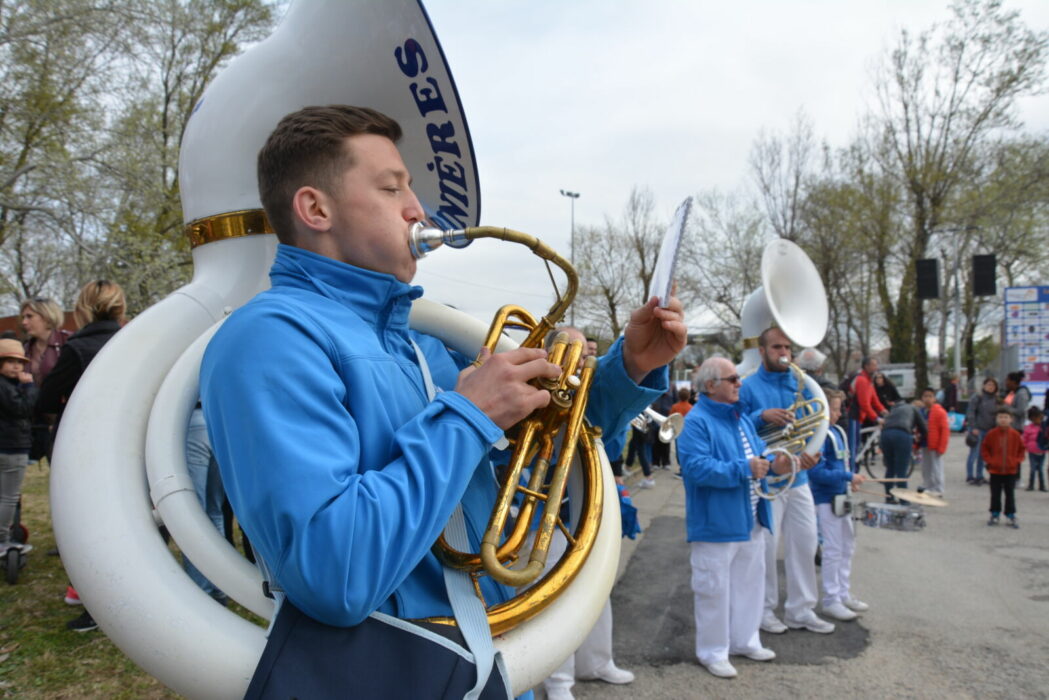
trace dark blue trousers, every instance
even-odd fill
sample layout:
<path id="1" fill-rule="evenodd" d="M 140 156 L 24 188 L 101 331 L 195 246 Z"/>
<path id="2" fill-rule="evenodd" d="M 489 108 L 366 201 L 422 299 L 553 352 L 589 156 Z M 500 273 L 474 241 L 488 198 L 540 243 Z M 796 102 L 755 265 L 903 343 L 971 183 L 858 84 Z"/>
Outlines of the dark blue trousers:
<path id="1" fill-rule="evenodd" d="M 906 477 L 912 456 L 912 450 L 913 438 L 911 433 L 901 429 L 892 428 L 881 431 L 881 443 L 886 471 L 885 478 L 901 478 Z M 884 485 L 886 494 L 889 497 L 891 488 L 907 488 L 907 482 L 886 482 Z"/>

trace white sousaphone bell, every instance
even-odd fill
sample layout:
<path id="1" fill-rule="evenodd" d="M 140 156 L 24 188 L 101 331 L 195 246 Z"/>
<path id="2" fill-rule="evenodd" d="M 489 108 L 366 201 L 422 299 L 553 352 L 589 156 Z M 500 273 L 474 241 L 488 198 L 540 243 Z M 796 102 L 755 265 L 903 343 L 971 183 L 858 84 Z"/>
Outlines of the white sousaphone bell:
<path id="1" fill-rule="evenodd" d="M 54 453 L 51 492 L 55 532 L 67 570 L 83 601 L 107 635 L 135 662 L 178 693 L 193 698 L 242 697 L 265 644 L 264 629 L 218 605 L 187 577 L 156 530 L 160 520 L 197 567 L 227 595 L 264 619 L 272 615 L 272 602 L 263 595 L 260 574 L 221 537 L 201 510 L 185 468 L 185 434 L 197 397 L 199 364 L 205 345 L 226 315 L 269 286 L 268 273 L 277 244 L 260 213 L 254 158 L 281 116 L 307 105 L 342 103 L 370 106 L 396 118 L 405 130 L 399 149 L 415 179 L 413 186 L 432 221 L 446 229 L 475 225 L 479 217 L 479 192 L 471 142 L 456 89 L 426 13 L 416 0 L 345 2 L 297 0 L 273 35 L 233 61 L 211 84 L 187 125 L 180 155 L 180 181 L 185 218 L 193 244 L 193 280 L 138 316 L 111 340 L 88 367 L 65 410 Z M 607 508 L 593 552 L 566 593 L 530 621 L 496 638 L 496 647 L 504 654 L 515 695 L 535 685 L 573 652 L 597 618 L 610 590 L 619 554 L 618 512 Z M 488 324 L 437 304 L 418 300 L 412 312 L 412 327 L 442 338 L 450 346 L 472 355 L 483 341 Z M 615 503 L 614 486 L 606 464 L 606 502 Z"/>
<path id="2" fill-rule="evenodd" d="M 744 348 L 742 362 L 735 367 L 739 375 L 745 377 L 757 370 L 761 363 L 758 338 L 765 329 L 775 325 L 794 343 L 804 346 L 815 346 L 821 342 L 826 332 L 829 316 L 825 289 L 815 265 L 800 247 L 787 239 L 777 239 L 767 244 L 761 259 L 761 284 L 748 298 L 741 313 L 741 328 Z M 815 456 L 822 449 L 829 426 L 826 396 L 817 381 L 792 363 L 789 369 L 814 398 L 809 402 L 797 401 L 793 408 L 804 413 L 801 419 L 781 430 L 766 432 L 762 435 L 772 452 L 790 455 L 794 466 L 789 476 L 780 480 L 781 487 L 769 494 L 759 493 L 762 497 L 776 497 L 790 488 L 798 471 L 796 456 L 800 451 Z"/>

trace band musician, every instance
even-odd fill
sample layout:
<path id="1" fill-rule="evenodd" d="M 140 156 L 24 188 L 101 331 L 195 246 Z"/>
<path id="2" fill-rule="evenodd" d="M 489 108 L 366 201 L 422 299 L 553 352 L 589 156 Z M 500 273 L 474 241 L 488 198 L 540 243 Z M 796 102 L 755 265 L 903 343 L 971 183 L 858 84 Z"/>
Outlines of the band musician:
<path id="1" fill-rule="evenodd" d="M 231 503 L 267 570 L 270 587 L 283 599 L 247 697 L 342 697 L 351 686 L 360 697 L 506 697 L 508 687 L 483 617 L 480 638 L 463 636 L 470 623 L 453 627 L 409 621 L 456 614 L 456 600 L 474 612 L 479 601 L 472 591 L 456 598 L 456 576 L 444 569 L 430 548 L 451 519 L 476 552 L 497 488 L 488 452 L 506 430 L 551 398 L 528 381 L 560 374 L 541 348 L 521 348 L 498 354 L 482 353 L 476 363 L 447 349 L 440 340 L 408 329 L 409 306 L 423 291 L 412 284 L 416 263 L 408 248 L 408 227 L 425 217 L 396 144 L 402 132 L 395 120 L 368 108 L 337 106 L 305 108 L 282 119 L 258 155 L 260 198 L 280 243 L 270 274 L 272 286 L 231 315 L 209 344 L 201 368 L 201 394 L 209 432 Z M 680 302 L 673 298 L 664 310 L 654 299 L 633 313 L 624 334 L 600 360 L 587 416 L 606 430 L 620 430 L 668 387 L 667 363 L 684 347 L 686 334 Z M 489 604 L 508 599 L 514 592 L 482 576 L 481 587 Z"/>
<path id="2" fill-rule="evenodd" d="M 724 678 L 735 678 L 738 673 L 727 657 L 738 654 L 759 662 L 775 659 L 775 653 L 761 645 L 759 630 L 762 617 L 765 566 L 763 534 L 772 526 L 770 502 L 759 497 L 755 488 L 764 488 L 764 479 L 770 468 L 764 446 L 749 416 L 741 412 L 738 405 L 740 378 L 733 364 L 723 357 L 707 358 L 693 379 L 700 398 L 686 417 L 677 445 L 686 494 L 687 538 L 691 546 L 692 588 L 694 592 L 697 660 L 712 674 Z M 775 474 L 790 471 L 790 460 L 783 454 L 770 464 Z"/>
<path id="3" fill-rule="evenodd" d="M 772 503 L 773 527 L 765 533 L 765 601 L 761 626 L 764 631 L 777 634 L 785 632 L 788 628 L 803 629 L 818 633 L 832 633 L 835 625 L 818 617 L 814 611 L 819 591 L 815 568 L 815 556 L 818 545 L 816 510 L 806 471 L 818 462 L 818 457 L 801 452 L 800 469 L 791 488 Z M 774 327 L 765 330 L 758 339 L 761 363 L 755 373 L 745 379 L 740 393 L 740 406 L 751 418 L 759 431 L 768 426 L 781 427 L 795 420 L 796 412 L 791 409 L 799 397 L 811 399 L 811 394 L 797 379 L 789 367 L 792 355 L 791 342 L 780 329 Z M 780 621 L 775 612 L 779 599 L 778 573 L 776 563 L 780 535 L 783 539 L 786 582 L 785 621 Z"/>

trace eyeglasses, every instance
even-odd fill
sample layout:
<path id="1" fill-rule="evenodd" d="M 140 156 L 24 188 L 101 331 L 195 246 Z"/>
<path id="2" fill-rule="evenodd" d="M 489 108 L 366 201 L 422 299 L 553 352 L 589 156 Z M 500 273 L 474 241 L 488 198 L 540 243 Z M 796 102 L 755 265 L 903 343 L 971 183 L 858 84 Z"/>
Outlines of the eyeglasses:
<path id="1" fill-rule="evenodd" d="M 719 377 L 719 381 L 725 381 L 733 383 L 733 384 L 741 382 L 741 378 L 739 374 L 735 374 L 730 376 L 724 377 Z"/>

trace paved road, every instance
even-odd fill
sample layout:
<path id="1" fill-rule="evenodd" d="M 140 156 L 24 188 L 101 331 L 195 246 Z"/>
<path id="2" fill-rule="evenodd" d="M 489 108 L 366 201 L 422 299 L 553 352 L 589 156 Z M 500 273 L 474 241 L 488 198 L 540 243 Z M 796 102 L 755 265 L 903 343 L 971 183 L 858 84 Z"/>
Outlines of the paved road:
<path id="1" fill-rule="evenodd" d="M 778 659 L 766 664 L 734 659 L 741 676 L 733 680 L 716 679 L 698 665 L 693 656 L 692 596 L 689 586 L 688 550 L 684 538 L 684 496 L 681 482 L 668 471 L 658 471 L 656 488 L 633 492 L 645 532 L 635 543 L 625 539 L 619 579 L 613 594 L 616 662 L 638 675 L 633 685 L 617 687 L 595 682 L 575 684 L 575 698 L 768 698 L 782 695 L 840 699 L 848 696 L 894 698 L 1049 698 L 1049 494 L 1020 490 L 1017 505 L 1022 529 L 987 526 L 988 491 L 964 484 L 964 461 L 967 450 L 961 437 L 954 436 L 946 459 L 947 509 L 926 508 L 927 528 L 917 533 L 858 527 L 852 592 L 872 607 L 858 622 L 838 623 L 838 630 L 829 636 L 794 630 L 782 635 L 761 634 L 765 644 L 777 652 Z"/>

